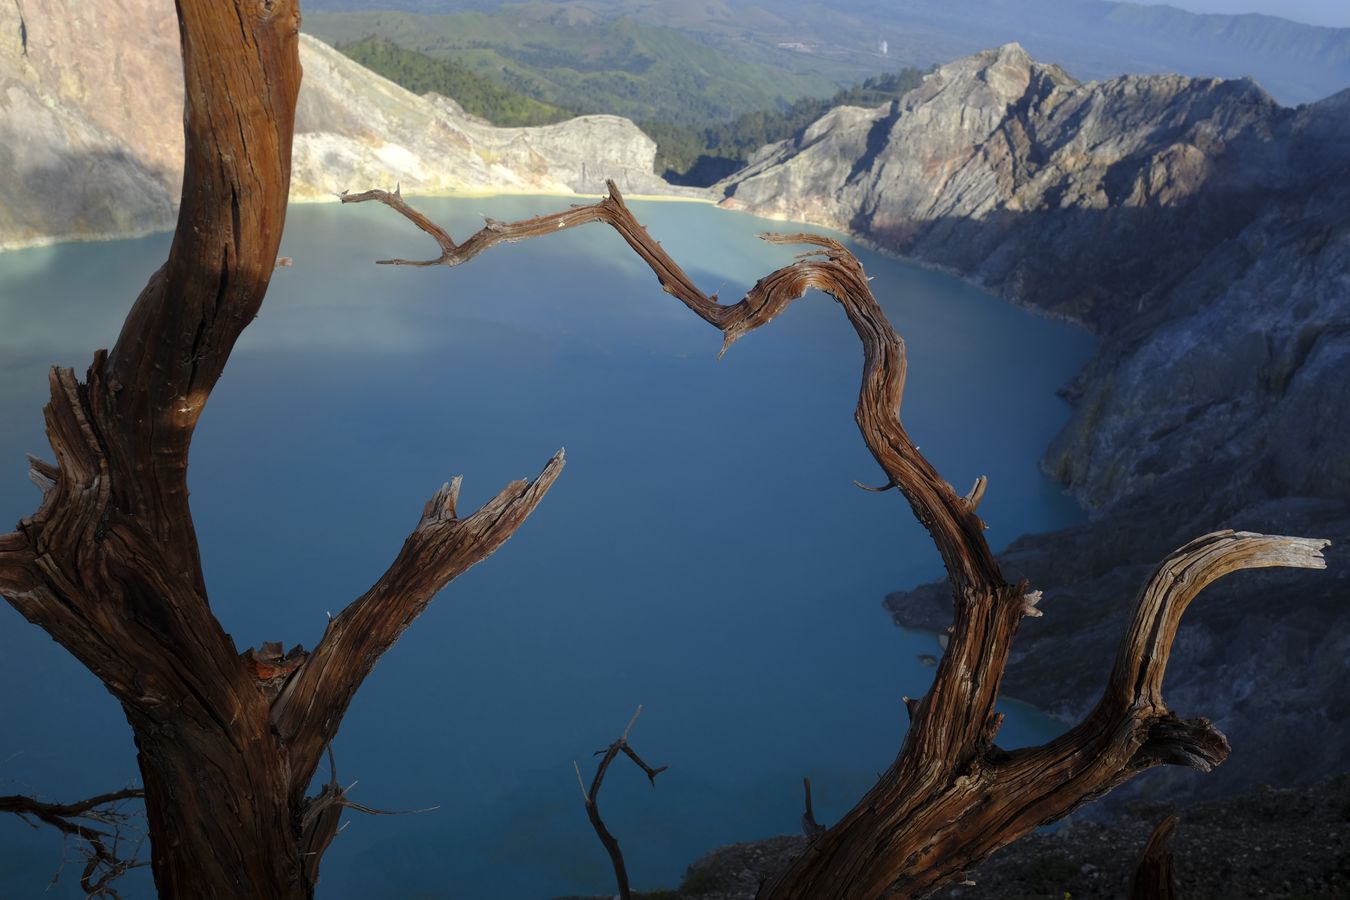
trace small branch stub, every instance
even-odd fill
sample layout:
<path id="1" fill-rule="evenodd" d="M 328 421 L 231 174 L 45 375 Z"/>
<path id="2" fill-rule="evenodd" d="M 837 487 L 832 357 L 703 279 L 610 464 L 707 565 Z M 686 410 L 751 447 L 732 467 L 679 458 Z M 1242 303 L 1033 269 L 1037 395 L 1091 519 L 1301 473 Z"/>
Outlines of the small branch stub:
<path id="1" fill-rule="evenodd" d="M 1170 843 L 1178 823 L 1178 817 L 1170 814 L 1156 826 L 1144 848 L 1132 878 L 1128 900 L 1173 900 L 1176 896 L 1176 887 L 1173 858 Z"/>

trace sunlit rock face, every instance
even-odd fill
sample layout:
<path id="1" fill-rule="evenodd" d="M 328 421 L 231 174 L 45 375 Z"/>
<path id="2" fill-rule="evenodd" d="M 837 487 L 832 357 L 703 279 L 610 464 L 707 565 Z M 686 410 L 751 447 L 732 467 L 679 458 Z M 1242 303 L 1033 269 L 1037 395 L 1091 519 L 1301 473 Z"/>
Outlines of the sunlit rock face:
<path id="1" fill-rule="evenodd" d="M 1094 521 L 1065 531 L 1021 538 L 1002 555 L 1004 571 L 1045 590 L 1044 617 L 1025 621 L 1004 683 L 1007 693 L 1076 720 L 1099 698 L 1130 603 L 1164 554 L 1196 536 L 1223 527 L 1330 538 L 1328 571 L 1243 574 L 1205 591 L 1186 615 L 1168 673 L 1166 696 L 1175 709 L 1212 718 L 1232 738 L 1233 756 L 1217 773 L 1200 777 L 1167 770 L 1130 787 L 1169 799 L 1265 782 L 1291 784 L 1342 770 L 1350 742 L 1350 706 L 1343 700 L 1350 592 L 1350 337 L 1350 91 L 1293 110 L 1276 105 L 1255 83 L 1151 75 L 1085 85 L 1009 45 L 943 66 L 906 97 L 880 109 L 836 109 L 789 140 L 762 149 L 750 167 L 719 185 L 729 206 L 851 229 L 884 248 L 960 273 L 1032 308 L 1079 321 L 1103 336 L 1099 354 L 1065 391 L 1076 412 L 1047 454 L 1046 467 L 1094 511 Z M 941 631 L 951 621 L 950 590 L 942 583 L 891 596 L 888 605 L 901 623 Z"/>
<path id="2" fill-rule="evenodd" d="M 28 0 L 0 5 L 0 243 L 1 248 L 59 240 L 134 235 L 172 227 L 182 175 L 182 81 L 178 29 L 169 0 Z M 299 199 L 327 198 L 342 191 L 401 185 L 406 192 L 596 192 L 612 177 L 628 192 L 665 192 L 664 184 L 652 174 L 656 145 L 629 121 L 609 116 L 586 117 L 542 128 L 499 129 L 465 114 L 454 102 L 433 95 L 418 97 L 354 63 L 312 37 L 301 36 L 301 57 L 304 73 L 296 125 L 292 197 Z"/>
<path id="3" fill-rule="evenodd" d="M 1189 465 L 1223 463 L 1275 495 L 1350 496 L 1350 462 L 1333 448 L 1350 445 L 1348 417 L 1319 415 L 1310 405 L 1350 395 L 1350 237 L 1350 91 L 1298 109 L 1281 108 L 1256 83 L 1159 75 L 1083 84 L 1011 44 L 942 66 L 901 100 L 876 110 L 836 109 L 791 139 L 763 149 L 750 167 L 719 185 L 728 206 L 848 228 L 884 248 L 961 273 L 1020 303 L 1083 323 L 1108 337 L 1099 358 L 1070 390 L 1079 412 L 1050 454 L 1047 465 L 1090 505 L 1102 509 Z"/>
<path id="4" fill-rule="evenodd" d="M 1267 142 L 1280 136 L 1297 114 L 1278 105 L 1253 82 L 1163 76 L 1130 76 L 1103 83 L 1080 84 L 1056 66 L 1035 62 L 1015 43 L 944 65 L 900 101 L 872 110 L 836 110 L 795 137 L 763 150 L 752 166 L 723 183 L 727 204 L 761 213 L 793 217 L 808 216 L 861 233 L 884 247 L 960 270 L 1017 299 L 1104 329 L 1127 317 L 1116 301 L 1136 293 L 1140 275 L 1157 276 L 1164 263 L 1192 261 L 1216 240 L 1241 229 L 1229 216 L 1251 217 L 1255 203 L 1271 188 Z M 1089 248 L 1095 269 L 1090 273 L 1073 267 Z M 1175 231 L 1197 226 L 1201 232 L 1178 242 Z"/>
<path id="5" fill-rule="evenodd" d="M 465 113 L 454 101 L 434 94 L 420 97 L 367 70 L 315 38 L 301 36 L 301 57 L 305 72 L 297 115 L 293 162 L 292 197 L 311 198 L 375 186 L 391 187 L 400 182 L 405 191 L 426 193 L 491 192 L 603 192 L 605 180 L 613 178 L 623 190 L 633 193 L 666 192 L 665 183 L 653 174 L 656 145 L 629 120 L 614 116 L 585 116 L 554 125 L 524 128 L 497 128 Z"/>

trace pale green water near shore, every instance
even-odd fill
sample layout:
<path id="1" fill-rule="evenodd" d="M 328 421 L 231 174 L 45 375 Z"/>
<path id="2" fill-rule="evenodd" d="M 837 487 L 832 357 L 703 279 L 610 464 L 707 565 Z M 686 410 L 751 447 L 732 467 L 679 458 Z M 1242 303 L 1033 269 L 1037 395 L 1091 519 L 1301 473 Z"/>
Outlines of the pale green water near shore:
<path id="1" fill-rule="evenodd" d="M 813 777 L 819 819 L 835 820 L 890 761 L 903 735 L 902 694 L 920 695 L 933 671 L 916 660 L 933 642 L 901 633 L 879 606 L 883 594 L 939 576 L 939 559 L 899 496 L 864 494 L 851 481 L 882 481 L 852 422 L 861 362 L 856 336 L 833 301 L 814 294 L 716 360 L 721 336 L 670 298 L 615 234 L 601 225 L 493 250 L 459 270 L 374 267 L 376 257 L 435 255 L 427 238 L 382 207 L 293 207 L 283 250 L 296 264 L 278 272 L 261 316 L 245 335 L 201 422 L 190 476 L 213 605 L 242 648 L 267 640 L 313 645 L 326 619 L 379 575 L 440 482 L 463 473 L 465 510 L 567 447 L 569 466 L 535 515 L 499 553 L 454 583 L 376 670 L 350 712 L 335 746 L 341 781 L 361 780 L 353 798 L 381 808 L 441 807 L 426 815 L 354 820 L 326 857 L 320 897 L 535 898 L 612 888 L 606 857 L 587 825 L 572 767 L 620 733 L 638 702 L 646 708 L 631 740 L 650 763 L 671 765 L 654 792 L 635 769 L 616 767 L 601 802 L 640 888 L 674 885 L 688 862 L 714 845 L 796 830 L 802 775 Z M 1077 521 L 1082 515 L 1038 469 L 1039 456 L 1068 413 L 1053 393 L 1087 360 L 1093 341 L 1077 329 L 1021 313 L 958 280 L 860 251 L 882 305 L 909 343 L 910 375 L 904 410 L 907 427 L 949 480 L 963 489 L 981 473 L 991 478 L 983 505 L 992 544 Z M 92 349 L 110 344 L 135 293 L 165 255 L 166 236 L 131 241 L 47 247 L 0 255 L 0 520 L 6 528 L 36 504 L 21 454 L 44 451 L 40 415 L 48 363 L 86 367 Z M 3 605 L 0 621 L 0 793 L 32 789 L 65 799 L 135 781 L 134 747 L 112 700 L 65 653 Z M 633 202 L 635 211 L 702 287 L 731 300 L 794 252 L 755 240 L 757 231 L 795 227 L 692 204 Z M 39 896 L 60 859 L 56 837 L 0 820 L 0 897 Z M 478 226 L 480 212 L 505 220 L 566 207 L 562 197 L 421 200 L 418 204 L 461 236 Z M 1058 726 L 1015 707 L 1001 737 L 1009 744 L 1043 739 Z M 75 867 L 48 896 L 78 896 Z"/>

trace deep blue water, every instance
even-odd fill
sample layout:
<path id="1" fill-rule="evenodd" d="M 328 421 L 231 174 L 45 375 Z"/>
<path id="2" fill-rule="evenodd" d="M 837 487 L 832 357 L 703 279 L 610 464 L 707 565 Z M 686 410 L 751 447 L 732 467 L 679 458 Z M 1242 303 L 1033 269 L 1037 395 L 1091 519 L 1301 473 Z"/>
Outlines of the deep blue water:
<path id="1" fill-rule="evenodd" d="M 592 753 L 617 736 L 639 702 L 646 708 L 630 740 L 651 764 L 671 766 L 653 791 L 636 768 L 616 763 L 600 801 L 640 889 L 675 885 L 686 864 L 711 847 L 797 829 L 802 775 L 812 776 L 819 820 L 839 817 L 893 758 L 905 728 L 901 694 L 920 695 L 933 674 L 916 657 L 936 651 L 931 637 L 901 633 L 879 606 L 884 593 L 939 577 L 939 558 L 900 497 L 860 492 L 851 481 L 884 482 L 852 423 L 862 356 L 854 332 L 831 299 L 813 294 L 715 360 L 721 336 L 667 296 L 614 232 L 598 225 L 492 251 L 458 270 L 375 267 L 376 257 L 432 255 L 428 240 L 388 210 L 374 205 L 293 208 L 283 249 L 296 265 L 278 272 L 262 315 L 245 334 L 205 413 L 192 451 L 191 488 L 213 606 L 241 648 L 272 640 L 313 645 L 326 619 L 378 577 L 440 483 L 463 473 L 462 511 L 474 508 L 513 478 L 535 474 L 560 445 L 569 465 L 537 512 L 500 552 L 453 583 L 376 669 L 349 712 L 335 746 L 339 777 L 362 803 L 390 809 L 440 806 L 436 812 L 391 818 L 354 815 L 324 861 L 321 898 L 525 898 L 613 890 L 607 859 L 586 822 L 572 760 L 590 777 Z M 1082 514 L 1038 469 L 1039 456 L 1068 413 L 1054 393 L 1088 358 L 1093 341 L 1075 328 L 1028 316 L 959 281 L 859 250 L 884 308 L 909 343 L 910 373 L 903 418 L 924 451 L 960 491 L 983 473 L 991 483 L 981 509 L 996 549 L 1020 534 L 1074 523 Z M 47 451 L 40 424 L 49 363 L 86 368 L 92 349 L 112 343 L 130 302 L 167 251 L 167 236 L 0 254 L 0 523 L 5 529 L 36 506 L 22 453 Z M 137 782 L 130 730 L 104 690 L 46 636 L 0 603 L 0 793 L 36 791 L 61 800 Z M 703 287 L 731 300 L 794 252 L 755 240 L 757 232 L 786 226 L 694 204 L 634 202 L 635 212 Z M 0 898 L 40 897 L 63 855 L 57 836 L 0 819 Z M 422 200 L 419 205 L 462 236 L 485 214 L 504 220 L 563 207 L 559 198 Z M 1017 745 L 1054 734 L 1055 724 L 1014 706 L 1000 740 Z M 70 865 L 49 897 L 78 897 L 78 866 Z M 131 878 L 126 896 L 147 896 L 148 879 Z"/>

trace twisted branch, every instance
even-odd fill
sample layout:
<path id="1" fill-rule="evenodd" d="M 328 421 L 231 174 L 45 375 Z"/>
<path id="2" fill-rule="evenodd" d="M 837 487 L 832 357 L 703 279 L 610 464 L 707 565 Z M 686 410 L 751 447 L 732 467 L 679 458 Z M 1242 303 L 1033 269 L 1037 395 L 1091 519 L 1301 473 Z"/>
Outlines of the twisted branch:
<path id="1" fill-rule="evenodd" d="M 920 701 L 904 701 L 912 720 L 900 756 L 846 817 L 815 839 L 801 858 L 760 892 L 768 900 L 921 896 L 1036 826 L 1060 817 L 1146 767 L 1167 763 L 1207 769 L 1221 762 L 1229 750 L 1223 736 L 1205 719 L 1182 720 L 1168 710 L 1161 698 L 1162 679 L 1182 613 L 1201 588 L 1230 571 L 1265 566 L 1322 568 L 1325 541 L 1222 532 L 1205 536 L 1169 556 L 1139 598 L 1108 686 L 1094 712 L 1066 735 L 1041 747 L 1007 753 L 994 744 L 1003 717 L 993 710 L 1013 639 L 1023 616 L 1041 616 L 1039 591 L 1006 582 L 983 535 L 984 525 L 975 512 L 989 484 L 982 475 L 966 495 L 960 497 L 919 452 L 898 418 L 906 374 L 905 346 L 874 299 L 860 262 L 838 242 L 814 234 L 762 235 L 771 242 L 809 245 L 798 261 L 761 278 L 738 303 L 725 306 L 702 292 L 635 219 L 611 181 L 608 196 L 595 204 L 512 223 L 492 221 L 461 243 L 404 202 L 399 194 L 375 190 L 341 196 L 344 202 L 382 201 L 435 239 L 442 253 L 429 261 L 383 260 L 386 265 L 457 266 L 501 242 L 537 237 L 596 221 L 611 225 L 652 270 L 664 290 L 723 333 L 722 354 L 741 336 L 767 323 L 811 287 L 839 301 L 863 345 L 863 374 L 855 416 L 864 441 L 888 478 L 878 492 L 897 486 L 942 556 L 953 591 L 954 620 L 948 645 L 928 694 Z"/>

